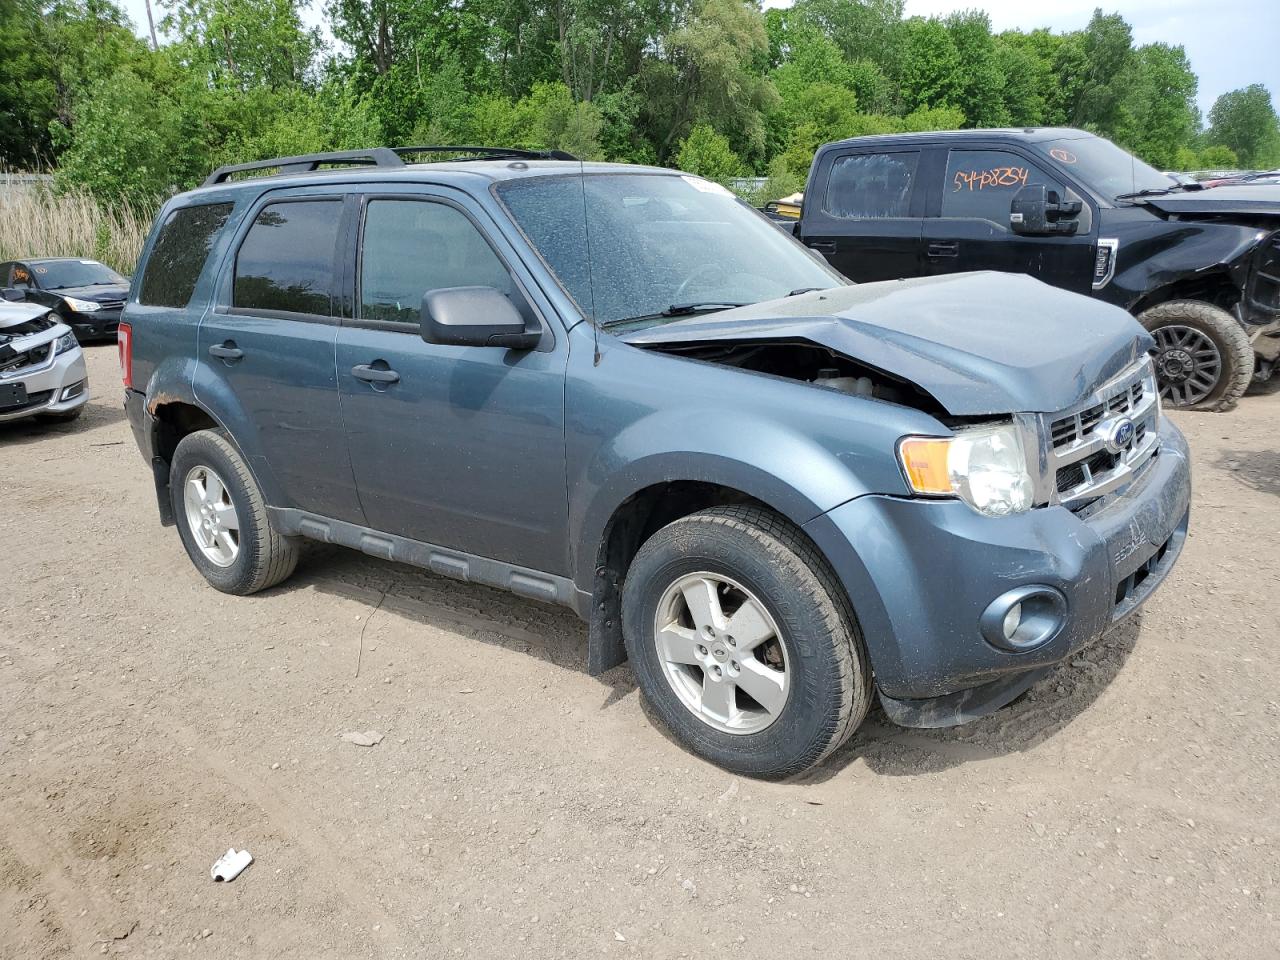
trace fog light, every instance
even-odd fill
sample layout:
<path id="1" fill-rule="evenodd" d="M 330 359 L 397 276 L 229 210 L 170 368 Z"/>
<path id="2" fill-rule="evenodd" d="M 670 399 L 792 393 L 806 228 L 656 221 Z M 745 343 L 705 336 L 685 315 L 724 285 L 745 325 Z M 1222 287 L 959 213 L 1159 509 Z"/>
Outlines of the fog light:
<path id="1" fill-rule="evenodd" d="M 1016 603 L 1005 615 L 1003 621 L 1003 632 L 1006 639 L 1012 641 L 1021 623 L 1022 617 L 1022 603 Z"/>
<path id="2" fill-rule="evenodd" d="M 1008 652 L 1021 653 L 1043 646 L 1057 637 L 1065 624 L 1067 605 L 1065 596 L 1056 588 L 1045 585 L 1026 585 L 1005 592 L 990 603 L 980 618 L 980 628 L 983 636 L 991 645 Z"/>
<path id="3" fill-rule="evenodd" d="M 65 401 L 80 395 L 83 391 L 85 386 L 85 381 L 82 380 L 75 383 L 63 390 L 59 401 Z"/>

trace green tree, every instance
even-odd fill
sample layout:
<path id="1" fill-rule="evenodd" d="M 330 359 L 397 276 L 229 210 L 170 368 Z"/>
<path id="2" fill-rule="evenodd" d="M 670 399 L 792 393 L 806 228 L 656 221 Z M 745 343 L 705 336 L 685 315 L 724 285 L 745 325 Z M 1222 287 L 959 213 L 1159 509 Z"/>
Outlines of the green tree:
<path id="1" fill-rule="evenodd" d="M 1207 140 L 1209 144 L 1227 147 L 1236 154 L 1239 163 L 1251 168 L 1269 168 L 1280 165 L 1280 123 L 1269 91 L 1260 83 L 1220 95 L 1210 110 Z"/>
<path id="2" fill-rule="evenodd" d="M 954 100 L 940 102 L 949 102 L 963 110 L 969 127 L 991 127 L 1007 125 L 1010 121 L 1010 113 L 1004 99 L 1006 79 L 995 39 L 992 34 L 989 17 L 980 11 L 972 10 L 952 14 L 943 22 L 955 51 L 960 79 Z"/>
<path id="3" fill-rule="evenodd" d="M 743 173 L 743 162 L 733 150 L 728 139 L 714 130 L 709 124 L 697 124 L 681 143 L 675 160 L 678 168 L 724 184 Z"/>
<path id="4" fill-rule="evenodd" d="M 670 157 L 691 128 L 700 123 L 709 124 L 728 137 L 736 152 L 753 162 L 763 158 L 766 141 L 764 115 L 779 101 L 773 85 L 763 72 L 769 50 L 762 15 L 749 0 L 699 0 L 687 22 L 664 37 L 660 53 L 646 60 L 639 89 L 645 104 L 642 120 L 660 158 Z"/>
<path id="5" fill-rule="evenodd" d="M 905 22 L 903 52 L 898 77 L 903 100 L 908 109 L 959 104 L 963 95 L 965 81 L 960 53 L 951 34 L 943 23 L 936 19 L 913 18 Z"/>
<path id="6" fill-rule="evenodd" d="M 311 69 L 320 43 L 317 30 L 304 28 L 301 18 L 302 0 L 158 0 L 169 12 L 162 22 L 164 29 L 177 34 L 176 53 L 194 72 L 207 74 L 212 84 L 244 90 L 259 86 L 281 89 L 301 85 Z"/>
<path id="7" fill-rule="evenodd" d="M 1128 89 L 1124 102 L 1124 125 L 1118 132 L 1118 141 L 1156 167 L 1169 169 L 1176 166 L 1179 148 L 1192 141 L 1199 124 L 1199 112 L 1195 102 L 1197 82 L 1183 48 L 1156 43 L 1141 47 L 1134 54 Z"/>
<path id="8" fill-rule="evenodd" d="M 1058 62 L 1070 86 L 1069 120 L 1073 125 L 1085 127 L 1110 136 L 1115 135 L 1124 123 L 1123 107 L 1130 77 L 1132 51 L 1132 29 L 1120 14 L 1105 15 L 1096 8 L 1088 25 L 1075 44 L 1064 45 Z"/>
<path id="9" fill-rule="evenodd" d="M 50 161 L 53 147 L 47 127 L 56 114 L 57 94 L 54 69 L 45 44 L 45 29 L 37 0 L 0 0 L 0 167 L 37 168 Z"/>

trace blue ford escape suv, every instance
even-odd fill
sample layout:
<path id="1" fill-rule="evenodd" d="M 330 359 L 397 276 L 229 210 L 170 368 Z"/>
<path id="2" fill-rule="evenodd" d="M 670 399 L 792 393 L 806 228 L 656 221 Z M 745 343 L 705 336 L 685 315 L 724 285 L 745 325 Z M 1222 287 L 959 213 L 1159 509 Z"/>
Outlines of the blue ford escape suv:
<path id="1" fill-rule="evenodd" d="M 778 779 L 818 764 L 853 733 L 876 695 L 894 722 L 924 727 L 959 723 L 995 711 L 1144 602 L 1173 567 L 1188 529 L 1189 475 L 1184 438 L 1161 414 L 1146 332 L 1123 310 L 1019 276 L 982 273 L 853 285 L 716 184 L 664 169 L 578 162 L 561 155 L 466 147 L 437 162 L 406 162 L 444 148 L 377 149 L 226 167 L 164 206 L 145 248 L 119 332 L 127 414 L 154 478 L 162 522 L 176 525 L 191 561 L 217 590 L 248 595 L 287 578 L 304 536 L 572 607 L 589 623 L 589 671 L 597 674 L 628 660 L 650 704 L 689 749 L 735 772 Z"/>

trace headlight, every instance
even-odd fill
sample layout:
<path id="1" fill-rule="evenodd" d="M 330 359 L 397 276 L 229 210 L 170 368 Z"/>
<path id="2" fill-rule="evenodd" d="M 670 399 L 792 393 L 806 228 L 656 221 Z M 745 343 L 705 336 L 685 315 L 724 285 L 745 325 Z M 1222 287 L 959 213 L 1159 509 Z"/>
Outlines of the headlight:
<path id="1" fill-rule="evenodd" d="M 68 308 L 75 312 L 86 313 L 99 311 L 102 308 L 100 303 L 77 299 L 72 297 L 63 297 Z"/>
<path id="2" fill-rule="evenodd" d="M 76 348 L 78 344 L 74 333 L 67 333 L 60 337 L 56 340 L 55 352 L 59 354 L 69 352 Z"/>
<path id="3" fill-rule="evenodd" d="M 1033 486 L 1020 433 L 1012 424 L 960 429 L 953 438 L 906 437 L 899 444 L 899 457 L 909 484 L 917 494 L 959 497 L 980 513 L 995 517 L 1012 515 L 1030 509 L 1033 502 Z"/>

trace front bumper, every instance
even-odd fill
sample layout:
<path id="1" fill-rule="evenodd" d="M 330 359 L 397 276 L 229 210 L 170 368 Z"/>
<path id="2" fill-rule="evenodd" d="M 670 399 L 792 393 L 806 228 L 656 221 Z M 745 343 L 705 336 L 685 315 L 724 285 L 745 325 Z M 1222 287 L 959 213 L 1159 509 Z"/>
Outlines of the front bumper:
<path id="1" fill-rule="evenodd" d="M 40 414 L 57 414 L 70 412 L 86 403 L 90 397 L 86 367 L 82 351 L 78 348 L 73 351 L 56 353 L 49 361 L 36 366 L 20 368 L 0 377 L 0 384 L 22 383 L 26 388 L 27 402 L 19 407 L 0 408 L 0 422 L 22 419 Z"/>
<path id="2" fill-rule="evenodd" d="M 117 308 L 86 313 L 80 313 L 64 310 L 62 314 L 64 322 L 73 329 L 78 340 L 84 341 L 98 339 L 112 339 L 116 337 L 122 310 Z"/>
<path id="3" fill-rule="evenodd" d="M 1008 703 L 1055 665 L 1090 643 L 1145 602 L 1171 570 L 1181 550 L 1189 521 L 1190 476 L 1186 443 L 1178 429 L 1166 420 L 1160 427 L 1162 444 L 1151 464 L 1133 484 L 1077 514 L 1059 505 L 1001 519 L 985 518 L 959 501 L 929 501 L 874 495 L 857 498 L 804 525 L 844 584 L 864 635 L 882 701 L 890 718 L 909 726 L 946 726 L 987 714 Z M 1052 587 L 1065 599 L 1065 612 L 1059 632 L 1041 645 L 1019 653 L 995 647 L 984 638 L 978 623 L 994 598 L 1020 586 Z"/>

